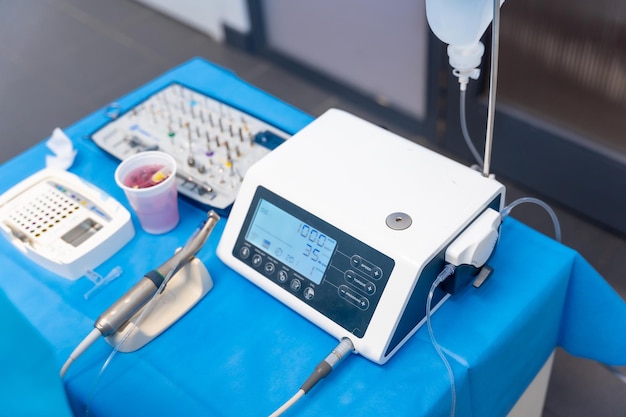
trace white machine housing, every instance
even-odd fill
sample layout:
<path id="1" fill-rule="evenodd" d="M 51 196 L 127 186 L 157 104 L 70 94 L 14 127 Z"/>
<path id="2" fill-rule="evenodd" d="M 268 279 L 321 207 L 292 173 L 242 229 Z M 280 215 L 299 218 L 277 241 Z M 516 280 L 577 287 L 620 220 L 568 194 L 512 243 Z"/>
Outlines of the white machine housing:
<path id="1" fill-rule="evenodd" d="M 425 304 L 430 287 L 445 264 L 445 250 L 474 220 L 489 208 L 500 212 L 504 201 L 504 186 L 492 178 L 341 110 L 330 109 L 248 170 L 218 246 L 217 254 L 226 264 L 267 292 L 338 339 L 350 337 L 358 353 L 379 364 L 385 363 L 425 321 Z M 313 267 L 318 275 L 314 277 L 296 266 L 300 255 L 295 248 L 291 259 L 283 253 L 293 243 L 308 245 L 300 236 L 291 237 L 280 225 L 299 222 L 300 230 L 315 231 L 326 243 L 320 246 Z M 438 289 L 433 305 L 439 305 L 448 297 Z M 267 230 L 272 215 L 277 217 L 275 230 Z"/>

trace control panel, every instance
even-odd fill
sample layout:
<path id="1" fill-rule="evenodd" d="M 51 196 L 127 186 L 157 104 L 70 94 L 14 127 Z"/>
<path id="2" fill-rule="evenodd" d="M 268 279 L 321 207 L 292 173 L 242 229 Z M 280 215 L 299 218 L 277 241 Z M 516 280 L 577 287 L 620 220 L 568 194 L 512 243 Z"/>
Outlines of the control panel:
<path id="1" fill-rule="evenodd" d="M 393 269 L 394 263 L 392 259 L 264 188 L 259 186 L 233 251 L 232 255 L 292 295 L 332 320 L 357 337 L 363 337 L 378 302 Z"/>

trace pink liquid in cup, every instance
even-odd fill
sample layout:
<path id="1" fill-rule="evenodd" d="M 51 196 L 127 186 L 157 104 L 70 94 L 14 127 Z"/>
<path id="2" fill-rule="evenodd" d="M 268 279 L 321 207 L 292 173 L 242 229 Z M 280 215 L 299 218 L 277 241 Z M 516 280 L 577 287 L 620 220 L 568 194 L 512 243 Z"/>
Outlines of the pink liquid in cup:
<path id="1" fill-rule="evenodd" d="M 173 158 L 160 152 L 143 152 L 129 158 L 121 163 L 116 171 L 116 180 L 119 186 L 123 189 L 132 208 L 138 218 L 143 229 L 147 232 L 153 234 L 161 234 L 172 230 L 177 224 L 179 219 L 176 183 L 174 179 L 176 166 Z"/>
<path id="2" fill-rule="evenodd" d="M 136 168 L 124 178 L 123 183 L 128 187 L 137 189 L 140 188 L 147 188 L 158 184 L 169 177 L 169 173 L 165 170 L 165 166 L 160 164 L 152 164 Z"/>
<path id="3" fill-rule="evenodd" d="M 164 233 L 174 228 L 177 224 L 179 220 L 178 206 L 176 189 L 175 188 L 152 198 L 148 201 L 139 199 L 135 199 L 135 204 L 131 203 L 138 217 L 142 227 L 147 233 L 158 234 Z"/>

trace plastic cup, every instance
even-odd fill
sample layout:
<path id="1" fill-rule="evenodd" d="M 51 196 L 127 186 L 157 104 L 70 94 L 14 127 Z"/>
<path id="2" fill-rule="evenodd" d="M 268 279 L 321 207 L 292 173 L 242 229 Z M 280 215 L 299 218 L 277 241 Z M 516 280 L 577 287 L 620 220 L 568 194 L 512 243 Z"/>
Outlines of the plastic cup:
<path id="1" fill-rule="evenodd" d="M 177 225 L 179 218 L 177 191 L 175 178 L 176 170 L 176 162 L 173 157 L 166 153 L 157 151 L 145 151 L 133 155 L 125 159 L 120 163 L 115 172 L 115 181 L 124 192 L 143 229 L 149 234 L 162 234 L 171 230 Z"/>

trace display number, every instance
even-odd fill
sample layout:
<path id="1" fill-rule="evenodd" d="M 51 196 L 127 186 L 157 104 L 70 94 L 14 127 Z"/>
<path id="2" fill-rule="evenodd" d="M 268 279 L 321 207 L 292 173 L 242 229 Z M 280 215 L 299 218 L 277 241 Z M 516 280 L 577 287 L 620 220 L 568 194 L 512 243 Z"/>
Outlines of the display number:
<path id="1" fill-rule="evenodd" d="M 304 238 L 313 243 L 306 243 L 304 248 L 303 255 L 307 257 L 310 257 L 312 261 L 316 262 L 319 258 L 320 249 L 318 248 L 323 248 L 326 242 L 327 238 L 324 234 L 306 224 L 302 223 L 299 228 L 299 234 Z"/>

